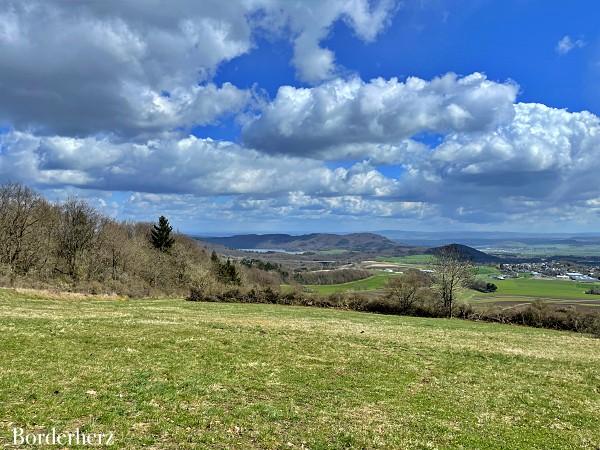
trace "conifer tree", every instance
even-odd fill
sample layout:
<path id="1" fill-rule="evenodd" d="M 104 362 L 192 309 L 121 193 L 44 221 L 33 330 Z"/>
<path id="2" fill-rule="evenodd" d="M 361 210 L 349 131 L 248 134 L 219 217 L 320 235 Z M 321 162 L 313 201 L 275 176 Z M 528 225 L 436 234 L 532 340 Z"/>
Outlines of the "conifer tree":
<path id="1" fill-rule="evenodd" d="M 160 216 L 157 224 L 153 225 L 151 232 L 151 241 L 154 247 L 159 250 L 163 252 L 167 251 L 174 244 L 174 240 L 171 236 L 172 228 L 169 223 L 169 222 L 164 216 Z"/>
<path id="2" fill-rule="evenodd" d="M 236 267 L 229 259 L 224 263 L 221 262 L 216 252 L 214 250 L 211 255 L 211 261 L 213 268 L 213 272 L 217 279 L 221 282 L 225 284 L 230 284 L 239 285 L 241 282 L 241 278 L 239 273 Z"/>

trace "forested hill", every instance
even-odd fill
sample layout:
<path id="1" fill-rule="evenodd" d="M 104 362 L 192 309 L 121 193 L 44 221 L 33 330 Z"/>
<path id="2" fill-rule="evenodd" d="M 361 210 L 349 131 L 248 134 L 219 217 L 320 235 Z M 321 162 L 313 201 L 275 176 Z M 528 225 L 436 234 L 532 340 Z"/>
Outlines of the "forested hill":
<path id="1" fill-rule="evenodd" d="M 355 233 L 342 235 L 325 233 L 315 233 L 303 235 L 275 234 L 265 234 L 261 235 L 255 234 L 239 235 L 228 237 L 216 237 L 198 238 L 203 241 L 224 246 L 235 249 L 276 249 L 290 251 L 315 251 L 335 249 L 354 251 L 382 251 L 396 248 L 400 249 L 405 247 L 383 236 L 371 233 Z"/>
<path id="2" fill-rule="evenodd" d="M 434 255 L 444 253 L 444 252 L 454 254 L 474 263 L 493 263 L 502 262 L 501 258 L 485 253 L 469 246 L 458 244 L 450 244 L 445 246 L 431 248 L 426 251 L 426 253 Z"/>

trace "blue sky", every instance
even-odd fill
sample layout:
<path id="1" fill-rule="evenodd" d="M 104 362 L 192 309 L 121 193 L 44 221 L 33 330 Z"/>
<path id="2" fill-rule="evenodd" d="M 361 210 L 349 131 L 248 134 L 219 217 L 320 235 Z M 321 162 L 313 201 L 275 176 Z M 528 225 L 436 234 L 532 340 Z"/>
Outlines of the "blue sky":
<path id="1" fill-rule="evenodd" d="M 293 2 L 272 0 L 223 2 L 178 0 L 160 14 L 144 1 L 87 2 L 68 9 L 62 1 L 0 1 L 0 179 L 26 182 L 56 201 L 77 194 L 119 219 L 149 220 L 166 213 L 178 229 L 192 233 L 342 231 L 389 229 L 449 230 L 595 231 L 599 230 L 600 188 L 595 180 L 600 166 L 600 39 L 597 23 L 600 5 L 593 1 L 553 2 L 528 0 L 496 1 L 456 1 L 444 0 Z"/>

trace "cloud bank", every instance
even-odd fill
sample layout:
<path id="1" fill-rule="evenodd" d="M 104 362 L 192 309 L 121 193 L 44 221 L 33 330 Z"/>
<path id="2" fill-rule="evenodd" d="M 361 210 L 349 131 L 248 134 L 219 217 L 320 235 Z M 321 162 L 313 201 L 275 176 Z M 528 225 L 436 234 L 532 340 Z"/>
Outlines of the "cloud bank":
<path id="1" fill-rule="evenodd" d="M 183 218 L 204 216 L 219 220 L 319 220 L 324 217 L 364 221 L 366 229 L 372 220 L 448 223 L 533 224 L 560 220 L 594 224 L 600 211 L 600 189 L 596 181 L 600 166 L 600 118 L 590 112 L 571 112 L 539 104 L 519 102 L 520 87 L 511 80 L 492 80 L 482 73 L 459 75 L 450 72 L 428 80 L 409 76 L 365 80 L 339 66 L 334 51 L 324 45 L 334 25 L 344 23 L 359 41 L 375 42 L 402 4 L 397 2 L 357 0 L 328 2 L 271 0 L 202 1 L 174 0 L 167 9 L 147 0 L 76 2 L 53 0 L 0 0 L 0 180 L 22 180 L 59 197 L 68 191 L 93 197 L 120 217 L 164 209 Z M 280 87 L 273 99 L 266 98 L 260 89 L 242 89 L 229 82 L 215 83 L 215 75 L 221 65 L 253 50 L 260 35 L 289 43 L 296 81 Z M 220 140 L 190 134 L 194 128 L 232 119 L 241 125 L 239 134 Z M 586 43 L 566 35 L 557 43 L 556 52 L 564 55 Z"/>

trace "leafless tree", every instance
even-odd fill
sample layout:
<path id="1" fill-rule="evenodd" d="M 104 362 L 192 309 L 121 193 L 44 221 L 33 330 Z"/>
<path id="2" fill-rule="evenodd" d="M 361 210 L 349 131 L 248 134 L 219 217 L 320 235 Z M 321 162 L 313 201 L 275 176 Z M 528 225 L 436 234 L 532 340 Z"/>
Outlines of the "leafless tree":
<path id="1" fill-rule="evenodd" d="M 74 279 L 78 279 L 80 270 L 79 265 L 85 255 L 93 246 L 99 231 L 100 221 L 100 216 L 97 211 L 85 202 L 73 198 L 68 200 L 60 206 L 60 213 L 59 222 L 56 231 L 57 252 L 59 257 L 64 263 L 66 267 L 66 272 L 58 268 L 56 269 L 67 274 Z"/>
<path id="2" fill-rule="evenodd" d="M 17 283 L 22 285 L 58 282 L 60 286 L 65 281 L 72 283 L 74 288 L 92 292 L 117 292 L 129 295 L 150 295 L 166 293 L 184 293 L 196 282 L 203 286 L 221 287 L 212 271 L 209 256 L 196 240 L 182 235 L 174 235 L 175 242 L 169 252 L 159 252 L 149 243 L 148 236 L 150 224 L 138 223 L 120 223 L 103 215 L 83 200 L 70 199 L 60 204 L 51 203 L 33 190 L 21 184 L 0 184 L 0 283 Z M 271 275 L 257 270 L 256 279 Z"/>
<path id="3" fill-rule="evenodd" d="M 444 312 L 450 317 L 452 317 L 453 309 L 458 289 L 467 285 L 473 277 L 473 266 L 469 259 L 454 250 L 444 249 L 435 255 L 433 264 L 435 284 L 438 290 Z"/>
<path id="4" fill-rule="evenodd" d="M 42 219 L 44 210 L 45 202 L 35 191 L 21 184 L 15 183 L 9 183 L 0 187 L 0 262 L 7 264 L 12 271 L 17 270 L 25 273 L 29 268 L 26 263 L 28 254 L 30 254 L 35 240 L 35 231 Z"/>
<path id="5" fill-rule="evenodd" d="M 387 284 L 387 294 L 389 298 L 398 304 L 402 311 L 407 312 L 419 301 L 419 295 L 422 290 L 431 286 L 432 280 L 428 274 L 415 270 L 409 270 L 401 275 L 390 278 Z"/>

